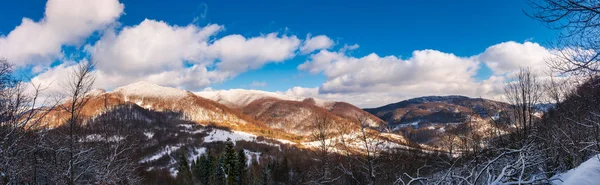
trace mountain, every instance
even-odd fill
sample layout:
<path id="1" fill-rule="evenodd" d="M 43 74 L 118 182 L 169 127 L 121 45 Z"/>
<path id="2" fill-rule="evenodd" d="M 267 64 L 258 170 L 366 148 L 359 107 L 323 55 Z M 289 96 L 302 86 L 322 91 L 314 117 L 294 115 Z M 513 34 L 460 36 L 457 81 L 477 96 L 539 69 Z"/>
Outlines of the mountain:
<path id="1" fill-rule="evenodd" d="M 415 98 L 375 108 L 364 110 L 380 118 L 386 122 L 393 133 L 403 136 L 410 141 L 441 149 L 447 149 L 466 135 L 476 138 L 491 138 L 511 132 L 514 125 L 506 125 L 504 124 L 509 113 L 510 105 L 506 103 L 479 98 L 471 98 L 463 96 L 429 96 L 423 97 Z"/>
<path id="2" fill-rule="evenodd" d="M 179 89 L 159 86 L 155 84 L 144 82 L 138 82 L 124 86 L 119 87 L 110 92 L 104 90 L 98 89 L 90 91 L 86 96 L 88 103 L 82 108 L 82 115 L 84 119 L 92 119 L 121 105 L 134 104 L 142 108 L 153 111 L 178 113 L 181 118 L 186 120 L 195 122 L 203 125 L 214 124 L 227 127 L 246 130 L 256 130 L 269 128 L 263 124 L 248 117 L 242 114 L 237 110 L 228 107 L 213 101 L 198 96 L 191 92 Z M 51 110 L 46 118 L 49 119 L 47 123 L 52 123 L 49 127 L 56 127 L 62 125 L 66 120 L 62 118 L 65 117 L 67 113 L 59 107 L 67 105 L 65 103 Z"/>
<path id="3" fill-rule="evenodd" d="M 311 98 L 293 97 L 277 93 L 253 90 L 245 90 L 237 89 L 225 91 L 215 91 L 194 93 L 179 89 L 161 86 L 146 82 L 138 82 L 117 88 L 110 92 L 100 89 L 96 89 L 85 94 L 89 101 L 82 111 L 83 119 L 93 119 L 99 115 L 121 105 L 134 104 L 144 109 L 153 111 L 178 113 L 182 120 L 190 121 L 203 125 L 213 124 L 241 131 L 246 131 L 266 136 L 268 134 L 283 138 L 291 138 L 308 135 L 312 129 L 311 125 L 316 117 L 323 116 L 332 120 L 337 124 L 349 124 L 358 129 L 358 125 L 355 116 L 360 115 L 366 117 L 366 122 L 374 128 L 382 126 L 384 122 L 380 119 L 357 107 L 347 103 L 329 101 Z M 51 127 L 56 127 L 63 124 L 67 113 L 59 108 L 53 108 L 47 117 Z"/>
<path id="4" fill-rule="evenodd" d="M 235 90 L 206 93 L 195 93 L 145 82 L 138 82 L 107 91 L 98 88 L 85 94 L 88 102 L 81 110 L 83 122 L 88 128 L 82 135 L 80 141 L 86 143 L 112 142 L 126 140 L 140 147 L 133 160 L 139 161 L 145 173 L 167 173 L 174 177 L 177 172 L 177 156 L 184 155 L 190 160 L 194 160 L 200 155 L 210 151 L 221 151 L 222 143 L 230 139 L 248 155 L 248 161 L 257 160 L 263 156 L 280 156 L 281 154 L 301 157 L 311 153 L 310 149 L 319 146 L 309 135 L 312 131 L 312 124 L 316 118 L 325 117 L 331 120 L 337 125 L 355 130 L 346 135 L 351 150 L 361 151 L 357 133 L 359 125 L 356 121 L 356 115 L 363 115 L 373 128 L 366 131 L 379 134 L 378 127 L 384 126 L 384 121 L 348 103 L 329 101 L 311 98 L 293 97 L 275 93 L 251 90 Z M 47 110 L 46 123 L 55 130 L 65 129 L 64 124 L 69 115 L 59 107 L 67 106 L 69 102 L 64 102 L 55 108 Z M 381 133 L 378 137 L 382 139 L 382 147 L 408 149 L 407 141 L 403 136 L 391 133 Z M 329 140 L 333 141 L 339 139 L 332 135 Z"/>
<path id="5" fill-rule="evenodd" d="M 357 126 L 357 116 L 363 116 L 367 118 L 366 120 L 371 127 L 377 127 L 384 126 L 384 122 L 380 119 L 361 109 L 353 105 L 343 102 L 337 102 L 311 98 L 295 97 L 277 93 L 253 90 L 234 89 L 232 90 L 208 91 L 195 93 L 198 95 L 226 105 L 231 108 L 240 110 L 243 114 L 251 117 L 275 129 L 282 129 L 286 132 L 301 135 L 305 135 L 310 131 L 312 122 L 316 116 L 324 116 L 336 121 L 339 124 L 351 123 Z"/>
<path id="6" fill-rule="evenodd" d="M 479 98 L 471 98 L 463 96 L 428 96 L 424 97 L 415 98 L 395 103 L 376 108 L 364 109 L 366 111 L 376 116 L 385 121 L 391 126 L 396 126 L 408 124 L 417 124 L 422 122 L 427 123 L 461 123 L 466 121 L 471 118 L 475 118 L 483 119 L 497 117 L 504 111 L 508 110 L 510 105 L 506 103 Z"/>
<path id="7" fill-rule="evenodd" d="M 329 132 L 341 134 L 329 135 L 325 142 L 331 143 L 345 140 L 347 145 L 333 147 L 335 152 L 349 151 L 360 153 L 365 151 L 361 138 L 359 119 L 368 123 L 370 127 L 365 129 L 371 139 L 376 138 L 383 150 L 416 150 L 428 153 L 445 152 L 448 141 L 458 140 L 465 133 L 471 133 L 488 137 L 489 131 L 495 129 L 487 119 L 499 115 L 508 105 L 504 103 L 481 99 L 474 99 L 460 96 L 430 97 L 417 98 L 388 105 L 379 108 L 363 110 L 349 103 L 330 101 L 312 98 L 288 96 L 284 94 L 263 91 L 238 89 L 223 91 L 192 92 L 144 82 L 138 82 L 107 91 L 98 88 L 85 94 L 89 101 L 82 110 L 83 123 L 89 127 L 81 136 L 81 142 L 98 143 L 126 140 L 140 147 L 133 160 L 138 161 L 146 174 L 177 174 L 177 157 L 183 155 L 192 160 L 207 152 L 217 153 L 222 152 L 222 143 L 230 139 L 238 147 L 243 149 L 249 161 L 283 155 L 304 158 L 297 161 L 313 161 L 307 157 L 320 143 L 312 138 L 315 120 L 325 118 L 332 121 L 334 125 Z M 63 125 L 68 117 L 67 113 L 59 108 L 48 109 L 47 121 L 52 128 L 64 129 Z M 465 120 L 469 115 L 474 115 L 470 122 Z"/>

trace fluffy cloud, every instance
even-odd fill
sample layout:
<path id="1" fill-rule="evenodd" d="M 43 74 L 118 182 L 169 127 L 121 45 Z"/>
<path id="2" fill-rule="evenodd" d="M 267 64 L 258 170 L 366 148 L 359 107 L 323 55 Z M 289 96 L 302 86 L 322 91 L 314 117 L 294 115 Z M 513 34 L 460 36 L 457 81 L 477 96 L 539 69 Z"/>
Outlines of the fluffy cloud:
<path id="1" fill-rule="evenodd" d="M 341 93 L 319 93 L 319 87 L 308 88 L 302 87 L 294 87 L 290 89 L 281 93 L 289 96 L 300 97 L 310 97 L 334 101 L 348 102 L 362 108 L 370 108 L 379 106 L 391 103 L 400 101 L 411 97 L 403 96 L 393 92 L 382 92 L 360 93 L 351 93 L 347 94 Z"/>
<path id="2" fill-rule="evenodd" d="M 488 47 L 484 52 L 477 56 L 477 58 L 486 64 L 496 75 L 500 75 L 516 71 L 521 67 L 528 67 L 539 73 L 547 72 L 549 69 L 545 61 L 552 56 L 552 51 L 543 47 L 537 43 L 528 42 L 520 43 L 509 41 L 510 42 L 505 42 Z"/>
<path id="3" fill-rule="evenodd" d="M 26 93 L 35 93 L 34 85 L 39 86 L 42 91 L 40 92 L 38 102 L 36 103 L 50 103 L 56 100 L 61 100 L 56 98 L 61 98 L 65 91 L 68 84 L 68 80 L 69 76 L 76 68 L 78 62 L 74 61 L 66 61 L 61 64 L 49 69 L 42 73 L 32 78 L 30 82 L 26 87 Z M 81 62 L 89 62 L 85 60 L 80 61 Z"/>
<path id="4" fill-rule="evenodd" d="M 243 72 L 249 69 L 255 69 L 260 67 L 269 62 L 281 62 L 295 56 L 295 52 L 300 44 L 300 40 L 295 36 L 280 36 L 276 33 L 272 33 L 247 39 L 240 35 L 229 35 L 217 40 L 210 46 L 209 51 L 210 55 L 221 60 L 217 65 L 220 70 L 238 73 Z"/>
<path id="5" fill-rule="evenodd" d="M 123 13 L 124 5 L 115 0 L 49 0 L 46 5 L 45 13 L 43 19 L 37 22 L 27 18 L 23 18 L 21 25 L 18 26 L 7 35 L 0 36 L 0 56 L 5 57 L 14 63 L 19 66 L 32 65 L 47 65 L 55 59 L 62 56 L 61 48 L 65 45 L 79 45 L 95 31 L 102 30 L 114 22 Z"/>
<path id="6" fill-rule="evenodd" d="M 351 57 L 339 52 L 322 51 L 316 54 L 311 56 L 311 60 L 300 65 L 299 69 L 309 71 L 313 73 L 321 72 L 327 77 L 327 81 L 321 86 L 320 91 L 324 93 L 338 93 L 357 92 L 380 91 L 401 87 L 404 89 L 416 89 L 424 85 L 429 86 L 428 90 L 466 88 L 461 85 L 473 84 L 472 76 L 474 76 L 478 68 L 478 62 L 472 58 L 463 58 L 433 50 L 414 51 L 411 58 L 404 60 L 394 56 L 389 56 L 381 57 L 373 53 L 360 58 Z"/>
<path id="7" fill-rule="evenodd" d="M 191 25 L 183 27 L 171 26 L 164 22 L 152 20 L 144 20 L 139 25 L 123 28 L 118 34 L 112 31 L 105 34 L 95 45 L 88 47 L 88 51 L 92 54 L 93 61 L 97 61 L 97 67 L 101 70 L 111 75 L 127 73 L 133 76 L 139 76 L 184 68 L 184 61 L 196 64 L 205 65 L 207 60 L 205 52 L 208 46 L 207 39 L 223 28 L 218 25 L 211 25 L 201 28 Z"/>
<path id="8" fill-rule="evenodd" d="M 304 42 L 300 48 L 300 52 L 303 54 L 307 54 L 317 50 L 323 49 L 327 49 L 331 48 L 334 44 L 333 40 L 332 40 L 328 37 L 324 35 L 321 35 L 313 37 L 309 34 Z"/>
<path id="9" fill-rule="evenodd" d="M 209 85 L 211 81 L 219 81 L 226 77 L 207 70 L 206 66 L 211 65 L 212 61 L 207 54 L 209 38 L 221 30 L 223 26 L 215 25 L 208 25 L 202 28 L 192 25 L 182 27 L 169 25 L 165 22 L 152 20 L 145 20 L 137 25 L 123 28 L 120 32 L 109 31 L 92 46 L 87 46 L 86 50 L 91 54 L 93 61 L 97 63 L 97 70 L 99 78 L 98 83 L 105 88 L 112 88 L 137 81 L 143 80 L 165 85 L 193 88 L 199 88 Z"/>
<path id="10" fill-rule="evenodd" d="M 361 57 L 354 57 L 347 54 L 345 49 L 335 52 L 324 50 L 312 55 L 309 60 L 298 66 L 298 69 L 323 74 L 327 79 L 320 87 L 314 88 L 295 87 L 285 92 L 291 95 L 304 96 L 350 102 L 362 107 L 374 107 L 414 97 L 432 95 L 464 95 L 474 97 L 481 97 L 502 100 L 504 84 L 511 75 L 521 67 L 530 67 L 543 78 L 548 68 L 545 61 L 553 52 L 536 43 L 526 42 L 522 43 L 512 42 L 505 42 L 488 47 L 482 54 L 462 57 L 434 50 L 425 50 L 413 51 L 411 58 L 403 59 L 393 56 L 380 56 L 374 53 Z M 492 70 L 492 75 L 486 79 L 480 80 L 475 79 L 478 71 L 483 64 Z"/>
<path id="11" fill-rule="evenodd" d="M 152 20 L 145 20 L 137 25 L 123 28 L 120 32 L 108 32 L 92 46 L 88 46 L 87 50 L 91 53 L 92 60 L 97 62 L 98 75 L 103 77 L 99 82 L 105 88 L 111 88 L 141 80 L 169 86 L 186 88 L 192 90 L 205 87 L 215 82 L 219 82 L 235 76 L 245 71 L 258 68 L 269 62 L 280 62 L 295 56 L 295 52 L 301 41 L 294 36 L 281 35 L 274 33 L 248 38 L 238 35 L 229 35 L 215 40 L 211 38 L 224 27 L 217 25 L 210 25 L 203 27 L 192 25 L 182 26 L 170 25 L 165 22 Z"/>
<path id="12" fill-rule="evenodd" d="M 410 57 L 382 56 L 375 53 L 360 57 L 350 56 L 351 51 L 358 48 L 357 44 L 343 46 L 334 51 L 335 42 L 325 35 L 307 36 L 305 40 L 300 40 L 297 36 L 273 33 L 249 37 L 236 34 L 217 37 L 217 33 L 224 29 L 222 25 L 212 24 L 202 27 L 192 23 L 184 26 L 172 25 L 162 21 L 145 20 L 136 25 L 118 27 L 116 21 L 123 13 L 124 5 L 115 0 L 92 1 L 88 0 L 48 0 L 44 18 L 38 21 L 24 18 L 21 24 L 6 35 L 0 36 L 0 56 L 7 58 L 21 67 L 32 67 L 33 71 L 41 71 L 31 80 L 35 84 L 49 84 L 48 94 L 59 93 L 68 73 L 77 62 L 65 61 L 58 65 L 48 69 L 49 64 L 57 59 L 64 60 L 62 48 L 66 46 L 81 46 L 95 31 L 101 34 L 100 39 L 85 47 L 85 52 L 90 55 L 90 61 L 97 62 L 95 73 L 97 77 L 96 86 L 108 89 L 142 80 L 162 85 L 194 90 L 198 90 L 234 77 L 249 70 L 257 69 L 269 63 L 280 63 L 299 55 L 311 54 L 306 62 L 298 66 L 298 69 L 325 76 L 325 82 L 318 87 L 295 87 L 284 93 L 289 95 L 311 97 L 350 102 L 362 107 L 373 107 L 418 96 L 455 94 L 498 99 L 503 92 L 502 87 L 511 74 L 520 67 L 530 67 L 541 74 L 548 70 L 545 61 L 553 52 L 536 43 L 505 42 L 488 47 L 484 52 L 473 56 L 459 56 L 434 50 L 415 50 Z M 475 78 L 483 64 L 492 70 L 492 75 L 486 79 Z M 256 87 L 267 85 L 263 82 L 256 82 L 250 85 Z"/>

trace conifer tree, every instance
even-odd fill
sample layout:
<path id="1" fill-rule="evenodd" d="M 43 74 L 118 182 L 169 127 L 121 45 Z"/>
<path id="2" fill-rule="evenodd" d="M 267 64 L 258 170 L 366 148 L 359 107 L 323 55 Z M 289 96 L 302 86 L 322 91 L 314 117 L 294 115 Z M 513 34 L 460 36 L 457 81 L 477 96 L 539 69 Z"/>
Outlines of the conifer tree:
<path id="1" fill-rule="evenodd" d="M 242 149 L 238 151 L 237 160 L 237 174 L 238 178 L 237 181 L 237 185 L 246 184 L 248 184 L 247 177 L 247 161 L 245 153 L 243 149 Z"/>
<path id="2" fill-rule="evenodd" d="M 237 176 L 238 178 L 237 171 L 237 155 L 234 149 L 233 143 L 229 138 L 226 143 L 225 151 L 224 152 L 222 157 L 224 161 L 224 165 L 223 166 L 225 174 L 227 174 L 227 184 L 232 185 L 238 184 L 236 182 Z"/>
<path id="3" fill-rule="evenodd" d="M 210 184 L 210 180 L 213 172 L 214 172 L 213 165 L 212 161 L 209 158 L 210 155 L 205 154 L 205 155 L 200 156 L 196 162 L 195 168 L 193 168 L 194 175 L 202 185 L 206 185 Z"/>
<path id="4" fill-rule="evenodd" d="M 179 184 L 188 185 L 193 184 L 191 170 L 190 172 L 190 167 L 184 152 L 182 152 L 180 156 L 180 158 L 178 162 L 179 166 L 178 167 L 177 180 Z"/>
<path id="5" fill-rule="evenodd" d="M 217 167 L 217 160 L 219 160 L 209 153 L 208 152 L 206 163 L 207 167 L 208 166 L 205 170 L 205 172 L 204 172 L 208 179 L 206 180 L 207 184 L 215 184 L 215 174 Z"/>
<path id="6" fill-rule="evenodd" d="M 225 170 L 225 158 L 222 156 L 221 156 L 217 159 L 215 171 L 214 184 L 219 185 L 223 185 L 227 184 L 227 174 Z"/>

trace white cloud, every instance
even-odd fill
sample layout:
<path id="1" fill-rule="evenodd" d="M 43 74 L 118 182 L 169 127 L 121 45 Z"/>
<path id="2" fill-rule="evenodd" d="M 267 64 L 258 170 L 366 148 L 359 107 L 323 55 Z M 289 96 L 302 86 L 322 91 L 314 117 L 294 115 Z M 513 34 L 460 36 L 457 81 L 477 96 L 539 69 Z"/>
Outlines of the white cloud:
<path id="1" fill-rule="evenodd" d="M 544 59 L 551 56 L 551 51 L 535 43 L 527 42 L 523 43 L 505 42 L 487 48 L 483 53 L 473 56 L 462 57 L 434 50 L 415 50 L 410 58 L 402 59 L 395 56 L 387 56 L 381 57 L 374 53 L 361 57 L 352 57 L 345 53 L 346 49 L 335 52 L 323 50 L 311 56 L 309 60 L 298 66 L 298 69 L 323 74 L 327 80 L 317 88 L 309 88 L 295 87 L 287 91 L 287 94 L 350 102 L 361 107 L 375 107 L 414 97 L 433 95 L 464 95 L 474 97 L 481 97 L 502 100 L 504 84 L 513 72 L 519 70 L 519 67 L 530 67 L 542 77 L 548 69 Z M 491 69 L 493 74 L 486 79 L 477 80 L 476 75 L 482 64 L 486 65 Z"/>
<path id="2" fill-rule="evenodd" d="M 234 77 L 246 71 L 260 68 L 269 63 L 281 63 L 294 57 L 298 54 L 311 54 L 308 61 L 298 66 L 298 69 L 325 76 L 325 82 L 318 87 L 295 87 L 285 92 L 289 95 L 344 101 L 363 107 L 372 107 L 418 96 L 456 94 L 497 99 L 503 92 L 502 87 L 507 78 L 520 67 L 529 67 L 542 74 L 548 70 L 545 60 L 553 52 L 534 42 L 519 43 L 510 41 L 490 46 L 480 54 L 472 56 L 459 56 L 434 50 L 415 50 L 409 58 L 401 58 L 397 56 L 380 56 L 375 53 L 359 57 L 350 56 L 350 51 L 359 48 L 358 44 L 332 48 L 336 43 L 326 35 L 308 36 L 303 41 L 294 35 L 272 33 L 250 37 L 235 34 L 216 37 L 223 27 L 214 23 L 200 28 L 193 23 L 184 26 L 172 25 L 165 22 L 147 19 L 136 25 L 117 28 L 117 20 L 123 13 L 124 5 L 115 0 L 48 0 L 44 18 L 38 21 L 23 18 L 22 23 L 6 35 L 0 36 L 0 57 L 6 57 L 19 67 L 30 66 L 35 73 L 39 73 L 31 82 L 38 84 L 52 84 L 45 93 L 52 94 L 60 92 L 67 73 L 76 62 L 67 61 L 48 69 L 49 64 L 57 59 L 64 60 L 62 46 L 80 46 L 95 32 L 101 33 L 101 38 L 93 44 L 85 46 L 85 51 L 91 55 L 90 60 L 96 62 L 97 87 L 109 89 L 141 80 L 163 85 L 193 90 L 198 90 Z M 482 64 L 491 69 L 493 74 L 488 79 L 478 80 L 475 77 Z M 254 81 L 250 87 L 264 87 L 267 83 Z"/>
<path id="3" fill-rule="evenodd" d="M 109 89 L 137 81 L 142 80 L 158 84 L 195 90 L 208 86 L 212 83 L 228 79 L 248 70 L 259 68 L 270 62 L 281 62 L 294 56 L 300 42 L 295 36 L 280 35 L 273 33 L 250 38 L 246 38 L 240 35 L 229 35 L 215 40 L 211 38 L 224 27 L 217 25 L 210 25 L 203 27 L 198 27 L 192 24 L 185 26 L 170 25 L 165 22 L 152 20 L 145 20 L 138 25 L 123 28 L 120 32 L 108 32 L 97 42 L 92 46 L 88 46 L 87 50 L 91 53 L 92 59 L 97 62 L 98 75 L 103 77 L 98 82 L 104 87 Z"/>
<path id="4" fill-rule="evenodd" d="M 552 51 L 543 47 L 537 43 L 528 42 L 520 43 L 509 41 L 510 42 L 505 42 L 488 47 L 485 51 L 478 56 L 478 59 L 485 63 L 496 75 L 500 75 L 519 70 L 520 67 L 528 67 L 539 73 L 547 72 L 549 69 L 545 61 L 550 57 L 552 57 Z"/>
<path id="5" fill-rule="evenodd" d="M 322 93 L 328 93 L 363 92 L 389 90 L 392 88 L 411 89 L 417 89 L 427 84 L 427 90 L 440 89 L 469 89 L 461 86 L 474 83 L 471 77 L 474 76 L 478 68 L 478 62 L 472 58 L 464 58 L 449 54 L 433 50 L 414 51 L 411 58 L 404 60 L 394 56 L 381 57 L 373 53 L 363 57 L 358 58 L 347 56 L 343 53 L 338 53 L 326 51 L 322 51 L 315 55 L 311 56 L 311 61 L 301 64 L 298 68 L 303 70 L 307 70 L 314 73 L 322 72 L 327 77 L 327 81 L 319 88 Z"/>
<path id="6" fill-rule="evenodd" d="M 264 64 L 272 62 L 282 62 L 295 56 L 295 52 L 300 44 L 300 40 L 295 36 L 288 36 L 284 35 L 280 36 L 276 33 L 272 33 L 251 38 L 248 39 L 240 35 L 229 35 L 217 40 L 210 46 L 209 51 L 212 56 L 221 60 L 217 65 L 220 70 L 229 71 L 236 73 L 240 73 L 250 69 L 256 69 L 263 66 Z"/>
<path id="7" fill-rule="evenodd" d="M 409 97 L 399 95 L 392 92 L 382 92 L 360 93 L 319 93 L 319 87 L 308 88 L 295 86 L 282 93 L 288 96 L 297 97 L 309 97 L 327 100 L 335 101 L 348 102 L 362 108 L 370 108 L 379 106 L 400 101 L 409 98 Z"/>
<path id="8" fill-rule="evenodd" d="M 266 87 L 267 83 L 264 81 L 261 82 L 257 81 L 253 81 L 250 85 L 250 87 Z"/>
<path id="9" fill-rule="evenodd" d="M 317 50 L 323 49 L 327 49 L 331 48 L 334 44 L 334 41 L 332 40 L 328 37 L 324 35 L 320 35 L 313 37 L 309 34 L 304 42 L 300 48 L 300 52 L 303 54 L 307 54 Z"/>
<path id="10" fill-rule="evenodd" d="M 97 62 L 98 75 L 103 77 L 97 82 L 106 88 L 111 88 L 142 80 L 153 82 L 158 84 L 193 88 L 198 88 L 209 85 L 211 81 L 218 81 L 226 78 L 205 69 L 207 65 L 212 65 L 212 61 L 207 54 L 209 38 L 222 29 L 219 25 L 208 25 L 202 28 L 191 25 L 182 27 L 169 25 L 165 22 L 152 20 L 145 20 L 137 25 L 123 28 L 120 32 L 116 33 L 112 31 L 108 32 L 92 46 L 87 46 L 87 51 L 91 53 L 92 60 Z"/>
<path id="11" fill-rule="evenodd" d="M 359 48 L 359 45 L 357 44 L 349 45 L 345 44 L 342 48 L 340 48 L 338 52 L 343 53 L 345 53 L 349 51 L 355 50 Z"/>
<path id="12" fill-rule="evenodd" d="M 65 45 L 69 45 L 76 46 L 82 44 L 86 38 L 90 36 L 93 32 L 105 29 L 109 25 L 114 23 L 119 16 L 123 13 L 124 5 L 115 0 L 49 0 L 46 5 L 45 13 L 43 19 L 37 22 L 28 18 L 23 18 L 21 25 L 18 26 L 7 35 L 0 36 L 0 56 L 5 57 L 18 66 L 33 65 L 40 65 L 45 66 L 54 60 L 62 56 L 61 48 Z"/>
<path id="13" fill-rule="evenodd" d="M 61 96 L 67 89 L 65 88 L 68 83 L 69 74 L 71 74 L 76 68 L 77 62 L 73 61 L 66 61 L 61 64 L 47 70 L 43 72 L 32 78 L 25 91 L 29 93 L 35 93 L 33 85 L 41 87 L 41 91 L 39 95 L 39 101 L 51 101 L 58 100 Z M 88 62 L 84 60 L 79 62 Z"/>

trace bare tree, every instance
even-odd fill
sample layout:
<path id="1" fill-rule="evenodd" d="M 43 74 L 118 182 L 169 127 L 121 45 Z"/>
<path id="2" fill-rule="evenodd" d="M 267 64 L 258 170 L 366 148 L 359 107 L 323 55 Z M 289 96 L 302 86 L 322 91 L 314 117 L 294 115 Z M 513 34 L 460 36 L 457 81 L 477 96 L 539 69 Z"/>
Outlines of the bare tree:
<path id="1" fill-rule="evenodd" d="M 549 64 L 556 69 L 568 73 L 596 73 L 600 72 L 600 65 L 598 61 L 600 60 L 600 2 L 596 0 L 527 0 L 528 4 L 534 9 L 530 12 L 526 12 L 529 16 L 544 23 L 549 27 L 555 29 L 559 32 L 559 39 L 555 44 L 556 50 L 555 57 L 549 60 Z"/>
<path id="2" fill-rule="evenodd" d="M 68 157 L 67 171 L 65 175 L 67 183 L 68 184 L 72 185 L 81 183 L 80 180 L 93 171 L 93 164 L 91 161 L 91 157 L 93 154 L 93 148 L 84 147 L 83 145 L 80 145 L 80 139 L 78 133 L 79 129 L 82 125 L 82 110 L 89 100 L 86 95 L 92 88 L 95 78 L 93 75 L 94 63 L 88 62 L 79 62 L 68 75 L 68 80 L 67 84 L 64 84 L 65 90 L 64 96 L 67 101 L 59 106 L 60 109 L 68 114 L 67 121 L 66 123 L 68 128 L 67 139 L 67 147 L 66 149 Z"/>
<path id="3" fill-rule="evenodd" d="M 0 59 L 0 179 L 4 184 L 9 183 L 22 182 L 26 180 L 35 182 L 36 164 L 31 164 L 29 160 L 25 161 L 23 159 L 30 157 L 35 157 L 35 150 L 39 143 L 35 142 L 31 142 L 33 134 L 31 134 L 33 129 L 40 125 L 46 113 L 41 113 L 40 109 L 36 108 L 38 106 L 45 106 L 45 101 L 40 102 L 38 99 L 40 93 L 43 89 L 41 85 L 35 85 L 23 82 L 13 76 L 12 66 L 6 59 Z M 31 91 L 27 93 L 26 89 L 28 85 L 31 85 Z M 48 108 L 54 105 L 47 104 Z M 33 174 L 33 179 L 30 178 Z"/>
<path id="4" fill-rule="evenodd" d="M 503 148 L 495 149 L 490 152 L 494 155 L 486 156 L 481 156 L 485 159 L 473 160 L 468 160 L 458 164 L 458 160 L 452 163 L 450 167 L 430 175 L 420 175 L 418 169 L 416 175 L 411 175 L 404 173 L 402 177 L 398 178 L 394 183 L 403 185 L 416 184 L 431 184 L 440 185 L 463 184 L 469 185 L 484 184 L 490 185 L 513 184 L 548 184 L 551 180 L 544 175 L 545 171 L 541 171 L 541 167 L 546 159 L 543 155 L 544 150 L 540 150 L 537 143 L 531 142 L 517 149 Z"/>
<path id="5" fill-rule="evenodd" d="M 101 97 L 104 101 L 103 109 L 104 114 L 99 116 L 95 119 L 90 121 L 89 125 L 84 126 L 92 133 L 103 136 L 100 142 L 92 141 L 95 145 L 97 157 L 93 158 L 98 165 L 94 172 L 99 184 L 139 184 L 142 180 L 136 171 L 139 167 L 139 163 L 131 159 L 139 147 L 139 140 L 137 139 L 125 120 L 116 114 L 110 114 L 111 107 L 108 102 L 108 98 L 106 94 Z M 124 109 L 121 111 L 130 111 L 130 109 Z"/>
<path id="6" fill-rule="evenodd" d="M 363 153 L 362 157 L 358 159 L 358 163 L 363 170 L 362 174 L 363 173 L 367 180 L 367 184 L 371 185 L 375 183 L 377 179 L 378 174 L 380 169 L 379 159 L 381 155 L 385 148 L 385 141 L 379 137 L 379 132 L 374 131 L 369 128 L 368 117 L 365 115 L 357 115 L 356 118 L 361 127 L 360 134 L 358 140 L 362 146 L 361 154 Z"/>
<path id="7" fill-rule="evenodd" d="M 312 138 L 316 148 L 316 154 L 320 162 L 317 174 L 317 177 L 310 181 L 309 184 L 330 184 L 340 178 L 338 177 L 332 177 L 331 164 L 331 153 L 333 152 L 334 146 L 333 139 L 334 133 L 332 133 L 335 123 L 333 119 L 325 114 L 318 114 L 315 118 L 312 124 L 313 131 L 311 134 L 311 138 Z"/>
<path id="8" fill-rule="evenodd" d="M 570 91 L 572 86 L 568 83 L 573 83 L 571 79 L 567 78 L 563 79 L 558 79 L 554 75 L 550 75 L 549 74 L 550 78 L 548 82 L 544 83 L 543 87 L 545 91 L 546 101 L 555 105 L 557 105 L 565 99 Z"/>
<path id="9" fill-rule="evenodd" d="M 343 151 L 345 155 L 344 159 L 345 163 L 340 163 L 338 167 L 349 179 L 355 182 L 360 183 L 359 179 L 364 179 L 364 184 L 375 184 L 379 178 L 377 178 L 383 171 L 381 164 L 382 153 L 386 151 L 386 141 L 383 139 L 378 131 L 371 129 L 368 116 L 364 114 L 355 115 L 355 122 L 352 124 L 339 125 L 337 129 L 339 136 L 337 146 Z M 351 127 L 356 123 L 360 127 Z"/>
<path id="10" fill-rule="evenodd" d="M 505 90 L 505 95 L 508 101 L 512 106 L 513 113 L 514 119 L 515 124 L 521 129 L 523 136 L 527 136 L 533 125 L 535 109 L 535 106 L 539 103 L 542 97 L 543 93 L 541 84 L 539 83 L 535 74 L 533 74 L 529 68 L 521 68 L 514 79 L 506 85 Z"/>

